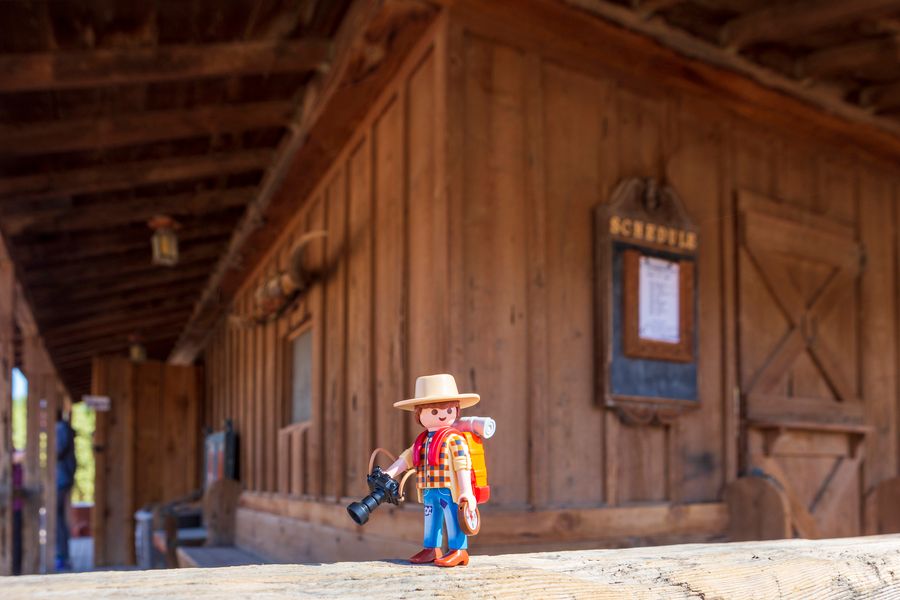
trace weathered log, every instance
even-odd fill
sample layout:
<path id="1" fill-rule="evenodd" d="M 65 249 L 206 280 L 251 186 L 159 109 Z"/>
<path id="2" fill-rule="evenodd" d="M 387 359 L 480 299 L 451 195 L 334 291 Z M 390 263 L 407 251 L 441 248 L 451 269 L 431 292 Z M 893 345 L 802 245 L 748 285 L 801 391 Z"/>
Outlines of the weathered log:
<path id="1" fill-rule="evenodd" d="M 193 600 L 227 597 L 279 598 L 322 597 L 411 598 L 557 597 L 578 598 L 829 598 L 892 597 L 900 592 L 900 535 L 807 541 L 799 540 L 693 545 L 494 556 L 474 556 L 468 566 L 447 570 L 395 561 L 294 565 L 265 565 L 211 569 L 183 569 L 163 571 L 118 572 L 9 578 L 4 581 L 4 597 L 10 600 L 88 597 L 97 600 L 108 598 L 189 598 Z"/>

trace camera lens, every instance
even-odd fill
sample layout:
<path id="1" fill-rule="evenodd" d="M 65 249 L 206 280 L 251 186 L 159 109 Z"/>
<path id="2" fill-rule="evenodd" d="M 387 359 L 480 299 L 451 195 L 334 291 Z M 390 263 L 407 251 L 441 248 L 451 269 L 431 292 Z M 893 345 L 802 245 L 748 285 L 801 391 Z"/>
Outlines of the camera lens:
<path id="1" fill-rule="evenodd" d="M 363 525 L 369 520 L 370 512 L 366 506 L 360 502 L 353 502 L 347 506 L 348 513 L 354 521 L 359 525 Z"/>
<path id="2" fill-rule="evenodd" d="M 384 501 L 385 495 L 384 490 L 376 489 L 369 495 L 365 497 L 359 502 L 354 502 L 347 506 L 348 513 L 354 521 L 359 525 L 364 525 L 369 519 L 371 513 Z"/>

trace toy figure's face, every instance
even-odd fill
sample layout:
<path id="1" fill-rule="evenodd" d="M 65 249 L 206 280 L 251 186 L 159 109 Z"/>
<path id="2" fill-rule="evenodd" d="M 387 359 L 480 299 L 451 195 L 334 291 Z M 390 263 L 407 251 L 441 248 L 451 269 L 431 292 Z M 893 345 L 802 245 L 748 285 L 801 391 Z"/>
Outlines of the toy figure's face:
<path id="1" fill-rule="evenodd" d="M 429 431 L 434 431 L 452 424 L 458 416 L 459 410 L 457 406 L 424 406 L 419 415 L 420 423 Z"/>

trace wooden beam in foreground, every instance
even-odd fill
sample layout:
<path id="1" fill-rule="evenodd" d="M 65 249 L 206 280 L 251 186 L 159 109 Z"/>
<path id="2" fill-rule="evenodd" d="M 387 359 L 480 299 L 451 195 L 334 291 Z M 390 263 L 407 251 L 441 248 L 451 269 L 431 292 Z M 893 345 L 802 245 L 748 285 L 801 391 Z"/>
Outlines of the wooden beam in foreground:
<path id="1" fill-rule="evenodd" d="M 326 68 L 332 55 L 329 39 L 309 38 L 292 41 L 259 41 L 213 44 L 50 52 L 26 54 L 8 54 L 0 56 L 0 93 L 42 90 L 54 90 L 89 87 L 108 86 L 209 77 L 286 72 L 308 72 Z"/>
<path id="2" fill-rule="evenodd" d="M 142 161 L 0 179 L 0 201 L 7 202 L 11 201 L 20 202 L 58 196 L 97 193 L 169 182 L 216 177 L 229 174 L 264 170 L 269 164 L 273 155 L 270 150 L 248 150 L 248 151 L 185 157 L 153 161 Z"/>
<path id="3" fill-rule="evenodd" d="M 850 23 L 891 13 L 900 10 L 900 0 L 796 0 L 792 2 L 778 2 L 766 4 L 763 8 L 749 12 L 728 22 L 722 29 L 720 37 L 724 46 L 734 49 L 739 49 L 761 42 L 775 42 L 789 40 L 837 25 Z"/>
<path id="4" fill-rule="evenodd" d="M 23 156 L 72 151 L 94 150 L 151 143 L 161 141 L 206 136 L 229 132 L 239 132 L 286 125 L 291 115 L 293 106 L 289 101 L 273 101 L 234 105 L 214 106 L 189 109 L 146 112 L 97 118 L 14 123 L 0 125 L 0 155 Z"/>
<path id="5" fill-rule="evenodd" d="M 323 564 L 261 565 L 251 568 L 185 569 L 67 574 L 48 577 L 18 577 L 4 583 L 5 600 L 24 600 L 38 595 L 44 600 L 61 600 L 76 595 L 97 600 L 119 597 L 123 588 L 136 597 L 189 597 L 195 600 L 217 599 L 238 588 L 247 596 L 289 600 L 296 597 L 298 589 L 308 596 L 387 598 L 430 598 L 449 594 L 459 598 L 478 597 L 656 598 L 686 599 L 705 598 L 801 598 L 892 597 L 900 588 L 900 537 L 894 535 L 881 537 L 691 545 L 492 556 L 474 553 L 468 566 L 447 570 L 398 561 L 354 562 Z"/>

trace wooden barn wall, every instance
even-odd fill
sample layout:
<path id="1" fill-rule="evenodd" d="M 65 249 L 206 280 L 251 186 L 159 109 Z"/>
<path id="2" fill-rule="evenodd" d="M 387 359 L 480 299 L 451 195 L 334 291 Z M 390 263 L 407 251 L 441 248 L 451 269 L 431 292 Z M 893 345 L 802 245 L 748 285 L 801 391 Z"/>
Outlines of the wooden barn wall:
<path id="1" fill-rule="evenodd" d="M 287 265 L 289 252 L 297 238 L 308 231 L 327 230 L 327 238 L 313 243 L 308 255 L 309 265 L 325 265 L 323 274 L 294 310 L 275 322 L 257 326 L 242 325 L 239 318 L 224 319 L 207 346 L 204 359 L 209 371 L 207 425 L 219 429 L 226 418 L 233 420 L 240 439 L 241 478 L 247 489 L 337 498 L 364 493 L 368 454 L 378 445 L 399 453 L 413 430 L 407 417 L 390 406 L 411 393 L 414 374 L 446 370 L 448 300 L 444 286 L 447 275 L 445 185 L 441 187 L 444 121 L 441 105 L 443 40 L 431 33 L 422 41 L 342 153 L 310 199 L 297 198 L 298 214 L 234 302 L 234 315 L 241 317 L 253 312 L 252 296 L 258 284 Z M 311 326 L 314 346 L 312 424 L 298 429 L 290 424 L 290 337 Z"/>
<path id="2" fill-rule="evenodd" d="M 241 437 L 242 478 L 248 490 L 330 498 L 362 494 L 366 454 L 378 445 L 398 452 L 412 439 L 414 424 L 391 408 L 391 402 L 411 395 L 415 376 L 445 370 L 455 374 L 461 388 L 480 392 L 483 402 L 471 412 L 496 418 L 499 432 L 487 446 L 493 506 L 579 509 L 623 504 L 716 502 L 739 468 L 738 346 L 736 316 L 736 191 L 748 189 L 851 225 L 867 248 L 867 268 L 858 292 L 864 336 L 860 353 L 866 420 L 877 427 L 867 443 L 866 487 L 897 472 L 895 254 L 897 172 L 850 149 L 783 129 L 770 131 L 712 99 L 662 87 L 646 74 L 607 70 L 604 58 L 579 48 L 571 60 L 548 54 L 522 30 L 462 20 L 426 40 L 415 52 L 311 198 L 298 198 L 297 217 L 235 301 L 235 315 L 249 314 L 256 285 L 284 266 L 291 243 L 307 230 L 327 229 L 329 237 L 315 248 L 329 269 L 293 314 L 265 326 L 245 327 L 236 319 L 224 319 L 206 349 L 210 426 L 232 417 Z M 676 188 L 701 231 L 699 263 L 699 408 L 666 425 L 626 426 L 594 401 L 592 211 L 622 178 L 653 175 Z M 288 424 L 286 339 L 292 329 L 312 325 L 316 351 L 313 423 L 279 446 L 279 429 Z"/>
<path id="3" fill-rule="evenodd" d="M 450 115 L 453 213 L 460 236 L 451 239 L 451 267 L 458 270 L 462 303 L 453 320 L 458 332 L 455 371 L 465 377 L 463 387 L 477 389 L 483 396 L 482 411 L 496 418 L 509 437 L 491 447 L 492 486 L 505 504 L 529 501 L 539 507 L 618 505 L 651 502 L 690 503 L 720 500 L 724 485 L 737 476 L 740 462 L 740 411 L 736 392 L 740 352 L 772 350 L 738 346 L 736 316 L 737 194 L 744 189 L 851 227 L 866 250 L 866 264 L 851 304 L 829 327 L 840 334 L 865 407 L 865 421 L 874 428 L 868 439 L 863 493 L 880 480 L 897 475 L 896 235 L 897 169 L 854 150 L 784 128 L 770 129 L 729 112 L 727 104 L 660 85 L 647 73 L 624 74 L 601 56 L 536 42 L 527 28 L 514 28 L 477 15 L 462 15 L 450 30 Z M 619 180 L 646 175 L 671 184 L 700 228 L 699 283 L 699 408 L 663 425 L 630 426 L 594 404 L 595 365 L 592 210 L 607 200 Z M 792 378 L 825 384 L 810 363 L 796 366 Z M 768 314 L 774 344 L 785 328 L 781 313 Z"/>

